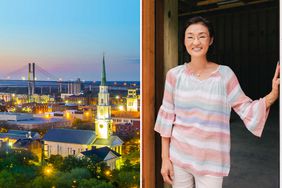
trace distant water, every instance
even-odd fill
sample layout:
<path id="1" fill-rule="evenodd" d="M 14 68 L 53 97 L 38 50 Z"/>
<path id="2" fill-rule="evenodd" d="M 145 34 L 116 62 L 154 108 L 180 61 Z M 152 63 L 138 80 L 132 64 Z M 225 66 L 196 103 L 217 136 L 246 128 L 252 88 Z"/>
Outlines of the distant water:
<path id="1" fill-rule="evenodd" d="M 108 81 L 107 84 L 108 86 L 117 87 L 129 87 L 140 88 L 140 82 L 138 81 Z M 0 80 L 0 87 L 27 87 L 28 83 L 28 81 L 26 80 Z M 49 86 L 53 87 L 57 87 L 60 82 L 62 85 L 66 85 L 69 83 L 75 83 L 75 81 L 59 81 L 61 82 L 55 81 L 36 81 L 35 83 L 36 87 L 41 87 L 41 86 L 45 87 Z M 101 82 L 99 81 L 94 81 L 96 82 L 90 81 L 81 81 L 81 82 L 84 87 L 95 86 L 99 86 Z"/>

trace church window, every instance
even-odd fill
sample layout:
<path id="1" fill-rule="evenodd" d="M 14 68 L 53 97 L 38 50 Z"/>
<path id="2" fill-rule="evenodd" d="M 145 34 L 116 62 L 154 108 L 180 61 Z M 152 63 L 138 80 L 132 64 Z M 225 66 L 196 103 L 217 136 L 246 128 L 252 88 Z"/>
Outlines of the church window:
<path id="1" fill-rule="evenodd" d="M 73 151 L 73 155 L 75 155 L 76 151 L 74 149 Z"/>
<path id="2" fill-rule="evenodd" d="M 104 127 L 103 124 L 101 124 L 98 126 L 102 129 Z"/>
<path id="3" fill-rule="evenodd" d="M 47 145 L 48 157 L 50 157 L 51 151 L 51 146 Z"/>
<path id="4" fill-rule="evenodd" d="M 101 99 L 101 104 L 103 104 L 103 99 Z"/>

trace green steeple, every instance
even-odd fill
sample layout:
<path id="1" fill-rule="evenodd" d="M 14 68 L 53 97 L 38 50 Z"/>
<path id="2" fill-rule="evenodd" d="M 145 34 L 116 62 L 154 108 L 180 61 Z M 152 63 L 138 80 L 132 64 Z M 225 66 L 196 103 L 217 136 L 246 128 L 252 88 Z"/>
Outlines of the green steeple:
<path id="1" fill-rule="evenodd" d="M 103 55 L 103 68 L 102 73 L 101 86 L 105 86 L 106 84 L 106 75 L 105 66 L 105 62 L 104 53 Z"/>

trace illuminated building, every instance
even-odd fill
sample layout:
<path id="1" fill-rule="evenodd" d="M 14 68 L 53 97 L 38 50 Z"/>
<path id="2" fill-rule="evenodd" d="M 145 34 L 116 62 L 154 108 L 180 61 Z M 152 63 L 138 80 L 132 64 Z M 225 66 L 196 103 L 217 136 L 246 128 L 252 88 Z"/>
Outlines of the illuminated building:
<path id="1" fill-rule="evenodd" d="M 7 121 L 16 121 L 31 120 L 33 119 L 33 115 L 32 114 L 22 113 L 18 113 L 4 112 L 0 112 L 0 120 Z"/>
<path id="2" fill-rule="evenodd" d="M 50 157 L 50 155 L 60 155 L 64 156 L 73 155 L 78 156 L 82 152 L 90 150 L 94 148 L 96 149 L 107 147 L 116 152 L 120 155 L 122 154 L 122 147 L 123 141 L 117 136 L 112 135 L 112 124 L 113 122 L 111 118 L 111 107 L 109 101 L 108 85 L 106 87 L 106 81 L 105 62 L 103 56 L 103 64 L 102 79 L 98 96 L 97 115 L 95 119 L 95 131 L 89 130 L 58 129 L 51 129 L 45 134 L 43 139 L 44 143 L 44 153 L 45 157 Z M 116 165 L 119 169 L 120 165 L 120 160 L 116 160 Z"/>
<path id="3" fill-rule="evenodd" d="M 97 137 L 98 138 L 103 139 L 107 139 L 111 136 L 112 132 L 112 126 L 111 111 L 111 107 L 109 103 L 109 99 L 108 86 L 106 86 L 106 78 L 105 65 L 104 56 L 103 59 L 103 68 L 101 84 L 99 88 L 100 89 L 98 95 L 97 115 L 95 121 L 95 129 Z"/>
<path id="4" fill-rule="evenodd" d="M 138 111 L 138 98 L 136 93 L 136 89 L 128 89 L 128 94 L 126 100 L 127 98 L 127 111 Z"/>
<path id="5" fill-rule="evenodd" d="M 103 66 L 101 84 L 99 88 L 98 98 L 97 113 L 95 121 L 95 131 L 97 138 L 94 144 L 98 147 L 101 147 L 108 146 L 117 152 L 121 154 L 122 152 L 122 148 L 123 141 L 119 138 L 117 136 L 113 136 L 112 133 L 112 127 L 113 121 L 111 118 L 111 108 L 109 100 L 108 86 L 106 84 L 106 79 L 105 60 L 103 55 Z M 113 148 L 113 142 L 115 142 L 115 146 Z"/>
<path id="6" fill-rule="evenodd" d="M 95 157 L 99 160 L 96 162 L 102 162 L 100 161 L 106 162 L 107 166 L 109 166 L 111 170 L 115 169 L 116 167 L 116 162 L 121 155 L 118 153 L 114 151 L 107 147 L 101 147 L 103 148 L 94 149 L 87 151 L 81 152 L 80 156 L 91 157 Z"/>
<path id="7" fill-rule="evenodd" d="M 26 138 L 24 139 L 18 139 L 13 145 L 13 149 L 16 150 L 24 150 L 29 151 L 35 155 L 36 156 L 37 156 L 39 162 L 41 162 L 42 156 L 42 144 L 40 140 L 39 139 L 33 140 L 35 139 Z"/>
<path id="8" fill-rule="evenodd" d="M 35 132 L 19 130 L 8 130 L 8 132 L 6 133 L 0 133 L 0 141 L 9 143 L 10 146 L 12 146 L 17 140 L 22 139 L 33 139 L 31 140 L 39 139 L 40 137 L 39 133 Z"/>
<path id="9" fill-rule="evenodd" d="M 75 82 L 69 82 L 68 85 L 68 94 L 79 95 L 81 91 L 81 82 L 79 77 Z"/>
<path id="10" fill-rule="evenodd" d="M 31 114 L 25 113 L 16 113 L 4 112 L 0 112 L 0 120 L 5 121 L 7 121 L 7 124 L 11 125 L 15 125 L 19 128 L 27 130 L 38 128 L 44 128 L 42 127 L 49 128 L 62 127 L 66 127 L 70 126 L 70 121 L 60 118 L 52 118 L 54 117 L 47 118 L 37 117 Z"/>

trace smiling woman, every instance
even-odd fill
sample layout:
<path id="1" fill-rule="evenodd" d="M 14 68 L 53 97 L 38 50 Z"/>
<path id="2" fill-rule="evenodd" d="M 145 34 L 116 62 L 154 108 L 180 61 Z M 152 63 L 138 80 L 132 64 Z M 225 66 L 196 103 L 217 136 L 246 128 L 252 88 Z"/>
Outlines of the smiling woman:
<path id="1" fill-rule="evenodd" d="M 222 186 L 222 177 L 229 174 L 230 160 L 229 156 L 230 146 L 229 118 L 231 118 L 232 146 L 231 154 L 234 165 L 228 178 L 224 178 L 224 187 L 236 187 L 237 183 L 243 187 L 256 187 L 262 185 L 266 187 L 277 187 L 278 178 L 277 173 L 277 134 L 272 134 L 278 129 L 277 116 L 277 102 L 272 108 L 272 112 L 268 114 L 269 107 L 277 97 L 279 66 L 275 67 L 277 60 L 277 35 L 269 35 L 277 32 L 277 4 L 273 3 L 249 4 L 239 9 L 229 6 L 222 6 L 218 9 L 207 7 L 200 7 L 198 1 L 181 0 L 176 2 L 166 1 L 156 1 L 154 14 L 156 23 L 152 29 L 144 23 L 145 27 L 155 34 L 149 41 L 156 41 L 152 44 L 154 50 L 142 51 L 147 60 L 143 62 L 143 84 L 143 92 L 143 99 L 146 103 L 143 107 L 143 141 L 144 147 L 143 160 L 144 184 L 155 180 L 155 187 L 167 187 L 162 184 L 163 178 L 166 182 L 173 179 L 177 182 L 178 173 L 182 174 L 183 170 L 190 172 L 198 180 L 203 174 L 214 177 L 220 177 L 217 183 Z M 217 35 L 211 36 L 207 26 L 203 22 L 191 24 L 189 28 L 183 23 L 191 18 L 197 17 L 200 11 L 214 23 Z M 158 110 L 160 104 L 163 76 L 167 73 L 162 104 L 157 119 L 155 129 L 162 134 L 160 140 L 158 134 L 151 133 L 151 116 L 154 111 L 153 103 Z M 263 176 L 258 183 L 235 179 L 247 173 L 249 178 L 260 175 L 254 171 L 258 168 L 271 170 L 271 176 Z M 248 130 L 256 136 L 262 136 L 259 142 L 266 146 L 275 141 L 275 146 L 267 151 L 276 153 L 271 158 L 252 136 L 246 135 L 245 130 Z M 180 12 L 186 7 L 179 7 L 177 12 L 177 4 L 186 4 L 190 8 L 198 4 L 195 11 Z M 241 116 L 243 122 L 236 116 L 230 114 L 231 106 Z M 252 100 L 241 91 L 254 98 L 259 98 L 272 89 L 270 94 L 257 100 Z M 152 178 L 148 175 L 154 175 L 152 162 L 155 158 L 156 177 Z M 215 44 L 213 58 L 208 58 L 208 53 Z M 185 38 L 177 35 L 183 30 L 187 31 Z M 150 75 L 151 81 L 147 77 L 152 70 L 155 76 Z M 270 161 L 265 163 L 260 158 L 266 158 Z M 158 154 L 162 148 L 162 161 Z M 247 129 L 237 129 L 244 124 Z M 262 7 L 266 4 L 270 6 L 267 10 Z M 177 37 L 179 44 L 172 42 Z M 274 121 L 275 123 L 267 123 L 266 119 L 269 114 L 268 122 Z M 247 156 L 253 155 L 257 156 L 251 159 Z M 265 123 L 269 125 L 262 131 Z M 262 166 L 254 165 L 259 161 Z M 148 44 L 148 38 L 142 42 Z M 185 53 L 189 54 L 189 58 L 185 58 Z M 169 143 L 163 140 L 168 137 Z M 160 176 L 161 165 L 163 176 Z M 264 181 L 273 182 L 269 185 Z M 212 140 L 206 142 L 207 137 Z M 239 84 L 239 79 L 242 86 L 242 90 Z M 212 4 L 209 0 L 204 2 Z M 161 147 L 159 140 L 163 141 Z M 155 143 L 154 147 L 148 147 Z M 212 133 L 219 134 L 211 136 Z M 273 84 L 270 83 L 273 77 Z M 206 59 L 202 58 L 205 54 Z M 145 73 L 149 74 L 144 77 Z M 147 70 L 149 66 L 151 70 Z"/>
<path id="2" fill-rule="evenodd" d="M 278 63 L 273 79 L 271 92 L 266 96 L 258 100 L 252 100 L 244 94 L 234 73 L 229 67 L 214 63 L 207 60 L 207 52 L 213 41 L 213 31 L 211 23 L 206 19 L 202 17 L 193 17 L 187 22 L 185 34 L 185 44 L 187 52 L 191 55 L 191 61 L 187 64 L 181 65 L 169 70 L 166 77 L 165 89 L 162 106 L 160 108 L 155 126 L 155 131 L 159 132 L 162 137 L 162 166 L 161 173 L 165 182 L 171 184 L 175 188 L 193 188 L 195 184 L 197 188 L 222 188 L 223 176 L 228 176 L 230 168 L 230 132 L 229 123 L 231 108 L 233 108 L 240 116 L 248 130 L 258 137 L 261 136 L 269 111 L 269 107 L 275 102 L 279 95 L 279 72 L 280 68 Z"/>

